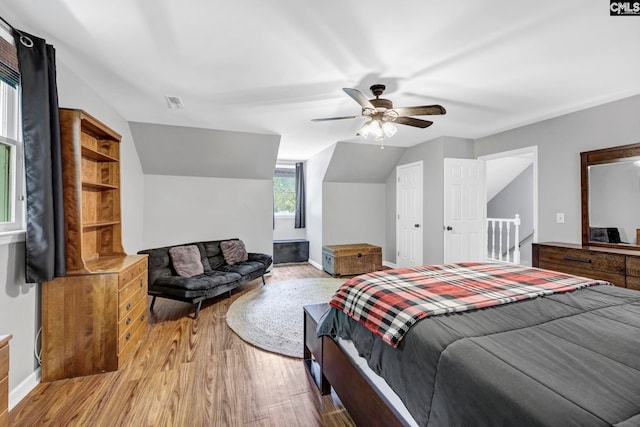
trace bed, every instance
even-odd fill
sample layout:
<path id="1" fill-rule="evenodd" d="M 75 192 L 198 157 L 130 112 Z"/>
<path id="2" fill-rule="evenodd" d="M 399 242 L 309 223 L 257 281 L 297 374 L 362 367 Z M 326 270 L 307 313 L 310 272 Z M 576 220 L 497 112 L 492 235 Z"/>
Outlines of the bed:
<path id="1" fill-rule="evenodd" d="M 640 425 L 640 292 L 612 286 L 605 282 L 538 269 L 504 264 L 463 263 L 370 273 L 347 281 L 338 291 L 317 330 L 324 341 L 323 372 L 358 425 L 405 425 L 409 424 L 371 381 L 361 375 L 363 370 L 343 349 L 342 340 L 350 341 L 369 369 L 382 378 L 407 409 L 417 426 L 492 426 L 501 425 L 554 426 L 610 426 L 627 427 Z M 394 317 L 388 313 L 402 307 Z"/>

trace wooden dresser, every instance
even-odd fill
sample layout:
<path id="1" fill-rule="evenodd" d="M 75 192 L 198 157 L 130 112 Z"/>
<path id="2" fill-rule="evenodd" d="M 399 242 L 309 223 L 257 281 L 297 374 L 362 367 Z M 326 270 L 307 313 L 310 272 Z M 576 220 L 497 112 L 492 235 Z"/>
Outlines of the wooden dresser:
<path id="1" fill-rule="evenodd" d="M 8 383 L 9 361 L 9 340 L 11 339 L 11 335 L 0 335 L 0 427 L 7 427 L 9 424 L 8 401 Z"/>
<path id="2" fill-rule="evenodd" d="M 147 257 L 141 254 L 102 260 L 102 271 L 89 274 L 70 275 L 42 284 L 42 381 L 49 381 L 116 370 L 123 366 L 136 348 L 136 344 L 147 330 Z"/>
<path id="3" fill-rule="evenodd" d="M 640 255 L 639 251 L 555 242 L 537 243 L 532 244 L 533 258 L 532 266 L 597 279 L 608 281 L 617 286 L 640 290 Z"/>

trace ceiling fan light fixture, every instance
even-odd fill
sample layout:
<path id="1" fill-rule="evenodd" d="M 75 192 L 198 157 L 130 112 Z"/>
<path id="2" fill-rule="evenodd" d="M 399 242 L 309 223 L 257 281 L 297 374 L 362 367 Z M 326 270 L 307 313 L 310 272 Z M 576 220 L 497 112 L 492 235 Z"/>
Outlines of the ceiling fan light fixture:
<path id="1" fill-rule="evenodd" d="M 394 125 L 390 122 L 384 122 L 383 126 L 382 124 L 382 129 L 386 137 L 391 137 L 395 135 L 397 131 L 397 129 L 395 125 Z"/>

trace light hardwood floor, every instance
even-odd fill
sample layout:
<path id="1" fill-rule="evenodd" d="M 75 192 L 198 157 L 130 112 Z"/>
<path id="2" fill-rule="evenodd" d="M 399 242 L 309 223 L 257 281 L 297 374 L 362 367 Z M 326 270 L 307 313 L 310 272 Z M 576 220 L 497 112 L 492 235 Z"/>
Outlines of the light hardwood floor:
<path id="1" fill-rule="evenodd" d="M 225 316 L 229 306 L 240 295 L 263 284 L 258 279 L 233 292 L 231 298 L 221 297 L 204 303 L 198 321 L 192 320 L 193 305 L 164 299 L 158 300 L 149 318 L 149 328 L 134 357 L 119 371 L 40 384 L 9 413 L 11 426 L 237 426 L 354 426 L 353 422 L 334 395 L 320 396 L 314 384 L 309 381 L 302 360 L 270 353 L 247 344 L 226 325 Z M 306 277 L 331 277 L 307 264 L 275 266 L 266 284 Z"/>

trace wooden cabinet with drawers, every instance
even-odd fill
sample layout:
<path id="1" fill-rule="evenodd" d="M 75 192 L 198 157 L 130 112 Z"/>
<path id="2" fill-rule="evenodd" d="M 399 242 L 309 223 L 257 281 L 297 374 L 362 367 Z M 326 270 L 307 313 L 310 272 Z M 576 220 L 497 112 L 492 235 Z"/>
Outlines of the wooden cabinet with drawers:
<path id="1" fill-rule="evenodd" d="M 9 361 L 9 340 L 11 339 L 11 335 L 0 335 L 0 427 L 6 427 L 9 425 L 8 402 L 8 383 Z"/>
<path id="2" fill-rule="evenodd" d="M 116 370 L 124 365 L 137 346 L 137 342 L 147 331 L 147 256 L 134 255 L 103 260 L 103 270 L 92 274 L 71 275 L 43 283 L 42 292 L 42 381 L 49 381 Z"/>
<path id="3" fill-rule="evenodd" d="M 555 242 L 533 243 L 533 266 L 601 280 L 606 280 L 617 286 L 640 290 L 640 252 L 631 250 L 601 247 Z"/>
<path id="4" fill-rule="evenodd" d="M 66 276 L 42 284 L 42 381 L 49 381 L 116 370 L 124 364 L 133 352 L 140 337 L 145 333 L 147 324 L 147 255 L 128 256 L 123 252 L 121 232 L 120 181 L 120 135 L 83 110 L 60 109 L 61 152 L 63 165 L 63 196 L 65 215 L 65 250 Z"/>

